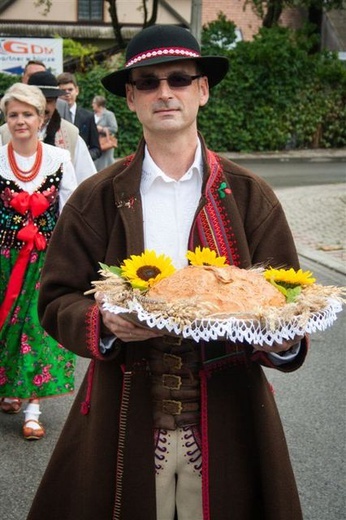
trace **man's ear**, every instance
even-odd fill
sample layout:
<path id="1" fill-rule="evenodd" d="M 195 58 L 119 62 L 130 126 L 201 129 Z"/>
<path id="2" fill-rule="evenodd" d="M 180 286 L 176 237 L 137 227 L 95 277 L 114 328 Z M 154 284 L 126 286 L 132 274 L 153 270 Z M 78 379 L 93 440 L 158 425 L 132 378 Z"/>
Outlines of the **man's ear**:
<path id="1" fill-rule="evenodd" d="M 202 76 L 199 81 L 199 82 L 200 102 L 201 103 L 199 103 L 201 107 L 206 105 L 208 101 L 209 97 L 209 85 L 207 76 Z"/>
<path id="2" fill-rule="evenodd" d="M 133 85 L 128 84 L 127 83 L 125 87 L 126 89 L 126 98 L 128 107 L 130 110 L 131 111 L 135 112 L 134 97 L 134 90 Z"/>

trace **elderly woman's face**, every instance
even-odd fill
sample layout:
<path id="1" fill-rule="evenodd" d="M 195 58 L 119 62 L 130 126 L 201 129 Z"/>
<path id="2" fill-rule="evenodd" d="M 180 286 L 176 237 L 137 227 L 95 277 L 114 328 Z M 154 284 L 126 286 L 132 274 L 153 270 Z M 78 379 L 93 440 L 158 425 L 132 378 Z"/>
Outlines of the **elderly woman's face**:
<path id="1" fill-rule="evenodd" d="M 31 105 L 15 100 L 13 100 L 8 102 L 6 109 L 6 119 L 10 133 L 13 139 L 18 141 L 36 138 L 43 121 L 42 117 L 38 115 L 36 108 Z"/>

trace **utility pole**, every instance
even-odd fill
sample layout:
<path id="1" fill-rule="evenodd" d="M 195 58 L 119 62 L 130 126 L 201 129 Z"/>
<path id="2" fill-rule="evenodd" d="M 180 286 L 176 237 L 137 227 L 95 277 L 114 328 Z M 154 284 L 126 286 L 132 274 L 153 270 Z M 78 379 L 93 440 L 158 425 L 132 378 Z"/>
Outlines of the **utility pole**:
<path id="1" fill-rule="evenodd" d="M 201 43 L 202 18 L 202 0 L 192 0 L 191 7 L 191 20 L 190 27 L 192 35 L 196 38 L 199 43 Z"/>

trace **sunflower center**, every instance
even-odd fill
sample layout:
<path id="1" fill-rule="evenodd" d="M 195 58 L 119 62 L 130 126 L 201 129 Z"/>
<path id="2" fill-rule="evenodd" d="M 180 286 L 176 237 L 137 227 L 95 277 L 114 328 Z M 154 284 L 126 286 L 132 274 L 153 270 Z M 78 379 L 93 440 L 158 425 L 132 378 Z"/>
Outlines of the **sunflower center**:
<path id="1" fill-rule="evenodd" d="M 140 267 L 137 271 L 137 277 L 145 281 L 149 281 L 149 279 L 154 278 L 160 274 L 161 270 L 156 266 L 145 265 Z"/>

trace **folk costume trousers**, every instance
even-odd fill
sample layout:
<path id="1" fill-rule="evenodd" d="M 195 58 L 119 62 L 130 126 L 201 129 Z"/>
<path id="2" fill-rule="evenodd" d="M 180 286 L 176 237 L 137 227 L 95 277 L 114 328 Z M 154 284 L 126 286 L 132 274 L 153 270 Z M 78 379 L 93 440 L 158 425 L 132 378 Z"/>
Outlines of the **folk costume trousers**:
<path id="1" fill-rule="evenodd" d="M 203 520 L 202 503 L 202 480 L 201 476 L 202 464 L 200 445 L 196 428 L 185 427 L 174 430 L 155 430 L 155 448 L 156 486 L 157 520 L 174 520 L 176 509 L 178 520 Z"/>

